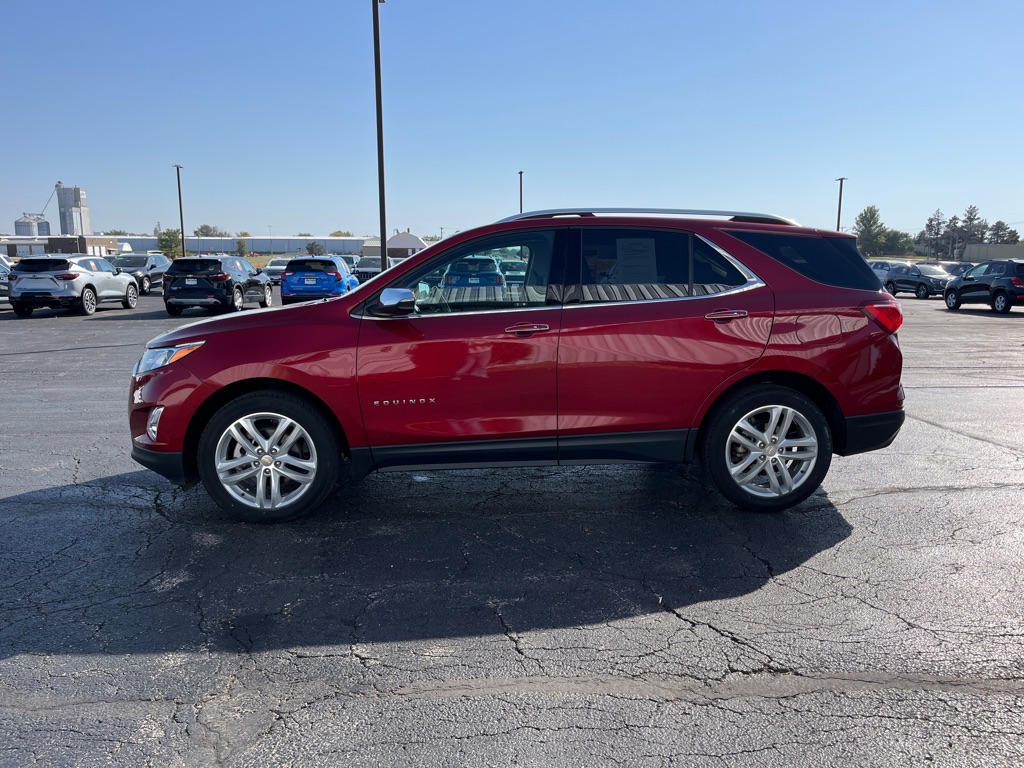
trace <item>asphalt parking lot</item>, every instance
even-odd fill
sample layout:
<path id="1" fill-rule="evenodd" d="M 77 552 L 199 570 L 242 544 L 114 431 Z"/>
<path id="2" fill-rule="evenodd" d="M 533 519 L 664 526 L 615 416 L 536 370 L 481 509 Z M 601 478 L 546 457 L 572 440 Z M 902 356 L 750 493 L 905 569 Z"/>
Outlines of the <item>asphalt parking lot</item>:
<path id="1" fill-rule="evenodd" d="M 908 420 L 893 446 L 880 452 L 835 460 L 823 489 L 789 513 L 759 516 L 735 510 L 714 493 L 699 468 L 614 467 L 402 473 L 372 476 L 333 495 L 321 513 L 296 523 L 267 527 L 234 523 L 197 488 L 183 493 L 130 460 L 126 402 L 130 370 L 149 338 L 206 313 L 168 318 L 158 295 L 142 297 L 135 312 L 104 304 L 92 318 L 43 310 L 24 320 L 0 311 L 0 766 L 547 765 L 1020 765 L 1024 758 L 1024 521 L 1024 308 L 1000 317 L 981 307 L 948 313 L 940 300 L 902 299 Z"/>

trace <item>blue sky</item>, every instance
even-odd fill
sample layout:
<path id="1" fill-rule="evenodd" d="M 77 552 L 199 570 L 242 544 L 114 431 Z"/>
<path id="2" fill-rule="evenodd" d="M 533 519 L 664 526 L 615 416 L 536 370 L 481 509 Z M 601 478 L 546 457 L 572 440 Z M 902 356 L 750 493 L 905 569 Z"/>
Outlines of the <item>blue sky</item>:
<path id="1" fill-rule="evenodd" d="M 426 235 L 474 227 L 519 211 L 519 170 L 523 170 L 525 209 L 582 206 L 722 208 L 777 213 L 813 226 L 835 228 L 839 176 L 844 176 L 843 227 L 867 205 L 876 205 L 889 227 L 917 232 L 938 207 L 949 217 L 974 204 L 990 222 L 1001 219 L 1024 231 L 1021 70 L 1024 3 L 1008 2 L 724 2 L 573 0 L 389 0 L 380 7 L 388 227 Z M 379 230 L 371 0 L 126 2 L 6 3 L 0 80 L 3 96 L 0 135 L 0 232 L 12 232 L 15 218 L 42 208 L 57 180 L 86 189 L 94 227 L 142 232 L 178 226 L 175 163 L 181 163 L 186 230 L 204 223 L 259 235 L 325 234 L 337 228 L 374 236 Z M 45 213 L 57 231 L 56 202 Z"/>

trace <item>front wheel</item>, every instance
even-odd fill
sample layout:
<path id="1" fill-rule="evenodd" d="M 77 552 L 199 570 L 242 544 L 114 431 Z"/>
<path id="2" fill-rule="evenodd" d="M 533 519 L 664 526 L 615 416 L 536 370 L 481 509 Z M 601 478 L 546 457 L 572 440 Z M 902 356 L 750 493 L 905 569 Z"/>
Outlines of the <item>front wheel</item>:
<path id="1" fill-rule="evenodd" d="M 221 507 L 243 521 L 269 523 L 291 520 L 308 514 L 321 504 L 337 482 L 340 463 L 340 448 L 334 429 L 321 412 L 302 399 L 287 393 L 264 391 L 241 396 L 221 408 L 208 423 L 200 437 L 197 454 L 199 473 L 208 492 Z"/>
<path id="2" fill-rule="evenodd" d="M 993 297 L 991 306 L 994 312 L 1000 314 L 1005 314 L 1009 312 L 1012 305 L 1006 293 L 999 291 Z"/>
<path id="3" fill-rule="evenodd" d="M 915 295 L 917 299 L 928 299 L 930 294 L 928 288 L 923 284 L 919 284 L 915 291 Z"/>
<path id="4" fill-rule="evenodd" d="M 147 276 L 143 276 L 141 281 L 140 292 L 143 295 L 148 295 L 151 291 L 151 279 Z"/>
<path id="5" fill-rule="evenodd" d="M 954 311 L 959 309 L 961 305 L 961 300 L 958 291 L 954 289 L 950 289 L 945 292 L 944 298 L 946 309 Z"/>
<path id="6" fill-rule="evenodd" d="M 273 302 L 273 294 L 271 286 L 267 284 L 264 291 L 264 299 L 258 304 L 262 308 L 267 308 L 271 306 Z"/>
<path id="7" fill-rule="evenodd" d="M 894 296 L 895 296 L 897 292 L 895 284 L 892 282 L 886 282 L 884 287 L 887 292 Z"/>
<path id="8" fill-rule="evenodd" d="M 743 509 L 765 512 L 781 511 L 803 501 L 819 487 L 830 466 L 833 446 L 829 424 L 816 404 L 803 394 L 778 385 L 740 390 L 717 407 L 707 424 L 700 455 L 706 469 L 721 494 Z"/>
<path id="9" fill-rule="evenodd" d="M 122 302 L 122 306 L 126 309 L 133 309 L 137 306 L 138 298 L 138 290 L 134 282 L 127 287 L 125 297 Z"/>

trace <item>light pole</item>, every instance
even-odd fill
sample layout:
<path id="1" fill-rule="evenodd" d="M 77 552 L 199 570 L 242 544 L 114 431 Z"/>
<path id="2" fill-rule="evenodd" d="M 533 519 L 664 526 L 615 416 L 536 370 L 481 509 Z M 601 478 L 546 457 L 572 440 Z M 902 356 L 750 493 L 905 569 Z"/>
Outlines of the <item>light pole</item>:
<path id="1" fill-rule="evenodd" d="M 185 243 L 185 232 L 183 214 L 182 193 L 180 171 L 183 166 L 179 164 L 173 164 L 176 170 L 177 182 L 177 187 L 179 203 L 179 209 L 181 244 L 181 254 L 183 257 L 187 255 Z"/>
<path id="2" fill-rule="evenodd" d="M 272 234 L 272 225 L 268 225 L 268 250 L 271 256 L 273 255 Z"/>
<path id="3" fill-rule="evenodd" d="M 524 173 L 521 169 L 518 173 L 519 177 L 519 212 L 522 213 L 523 211 L 523 173 Z"/>
<path id="4" fill-rule="evenodd" d="M 841 219 L 842 200 L 843 192 L 843 184 L 847 177 L 840 177 L 834 180 L 839 181 L 839 193 L 838 202 L 837 221 L 836 230 L 841 231 L 840 225 Z"/>
<path id="5" fill-rule="evenodd" d="M 381 241 L 381 267 L 384 271 L 388 268 L 386 215 L 385 202 L 384 154 L 383 137 L 381 66 L 379 20 L 379 12 L 378 5 L 385 0 L 371 0 L 373 8 L 373 22 L 375 69 L 376 105 L 378 164 L 379 198 L 380 235 Z"/>

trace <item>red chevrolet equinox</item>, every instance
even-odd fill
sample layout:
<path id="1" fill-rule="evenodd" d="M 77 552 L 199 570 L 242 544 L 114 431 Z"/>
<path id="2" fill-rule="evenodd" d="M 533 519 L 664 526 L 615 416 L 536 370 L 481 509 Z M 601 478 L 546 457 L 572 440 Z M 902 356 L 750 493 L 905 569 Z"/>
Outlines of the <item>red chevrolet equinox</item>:
<path id="1" fill-rule="evenodd" d="M 799 503 L 821 486 L 834 454 L 848 455 L 889 446 L 903 423 L 902 355 L 896 338 L 903 314 L 846 234 L 801 227 L 775 215 L 715 211 L 573 209 L 526 213 L 443 240 L 341 297 L 193 323 L 151 340 L 133 373 L 129 404 L 133 459 L 186 487 L 201 481 L 219 505 L 245 521 L 274 522 L 297 518 L 317 508 L 338 484 L 345 461 L 356 479 L 372 471 L 622 463 L 683 463 L 699 457 L 719 492 L 741 508 L 773 512 Z"/>

